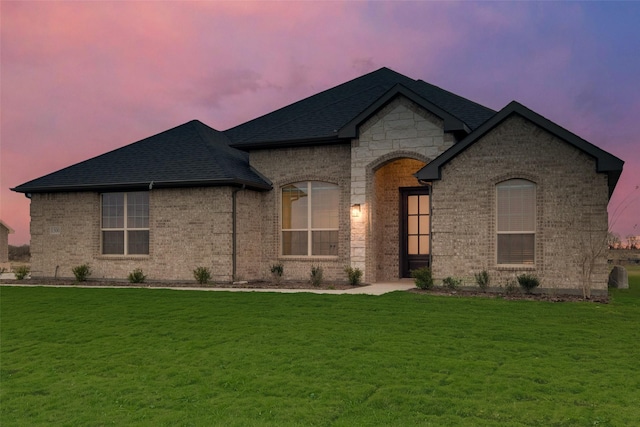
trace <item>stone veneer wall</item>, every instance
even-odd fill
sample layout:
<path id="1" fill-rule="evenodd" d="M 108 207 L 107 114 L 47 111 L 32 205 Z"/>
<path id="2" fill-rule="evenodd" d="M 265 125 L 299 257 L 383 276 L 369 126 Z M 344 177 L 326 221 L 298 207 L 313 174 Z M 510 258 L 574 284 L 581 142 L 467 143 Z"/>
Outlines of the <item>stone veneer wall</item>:
<path id="1" fill-rule="evenodd" d="M 34 277 L 73 277 L 71 268 L 88 262 L 93 269 L 92 278 L 126 279 L 129 273 L 140 267 L 150 280 L 194 280 L 192 270 L 200 265 L 211 269 L 214 281 L 230 281 L 232 277 L 232 189 L 228 187 L 209 187 L 204 188 L 155 189 L 150 192 L 150 254 L 146 256 L 108 256 L 100 254 L 100 194 L 90 192 L 34 194 L 31 201 L 31 233 L 32 273 Z M 244 212 L 257 206 L 260 195 L 248 190 L 239 193 L 239 204 Z M 239 236 L 240 248 L 252 257 L 258 251 L 246 242 L 246 234 L 251 233 L 255 230 L 247 228 L 245 234 Z"/>
<path id="2" fill-rule="evenodd" d="M 349 264 L 350 212 L 349 196 L 350 192 L 350 147 L 346 145 L 324 145 L 320 146 L 256 150 L 250 152 L 250 163 L 258 171 L 272 181 L 273 190 L 262 194 L 262 207 L 260 211 L 262 235 L 262 251 L 260 271 L 264 279 L 270 278 L 270 266 L 281 261 L 284 267 L 284 280 L 308 280 L 312 266 L 322 266 L 325 279 L 330 280 L 346 280 L 344 266 Z M 338 257 L 316 257 L 282 256 L 281 243 L 281 188 L 285 185 L 304 181 L 322 181 L 337 184 L 341 191 L 339 206 L 340 211 Z"/>
<path id="3" fill-rule="evenodd" d="M 390 242 L 390 234 L 385 235 L 378 234 L 385 224 L 379 224 L 375 221 L 386 217 L 384 210 L 377 212 L 375 179 L 380 179 L 376 172 L 386 164 L 397 159 L 414 159 L 426 163 L 439 155 L 452 145 L 454 141 L 452 134 L 444 134 L 442 120 L 421 108 L 404 97 L 399 97 L 392 101 L 360 126 L 358 139 L 352 140 L 351 157 L 351 204 L 360 204 L 362 211 L 361 218 L 354 218 L 351 233 L 351 265 L 365 270 L 364 280 L 372 282 L 397 278 L 399 270 L 397 250 L 393 257 L 379 264 L 386 251 L 393 251 L 393 248 L 382 248 L 380 253 L 376 247 L 386 242 L 392 244 L 397 248 L 398 243 Z M 394 185 L 403 186 L 419 186 L 417 180 L 412 176 L 420 167 L 409 173 L 408 169 L 400 168 L 395 171 L 402 174 Z M 389 273 L 378 277 L 378 271 L 385 271 Z M 386 174 L 384 179 L 392 179 Z M 390 264 L 396 262 L 395 268 Z M 396 272 L 394 277 L 390 272 Z"/>
<path id="4" fill-rule="evenodd" d="M 606 238 L 608 223 L 607 211 L 608 191 L 606 175 L 596 173 L 595 160 L 519 116 L 512 116 L 464 151 L 442 168 L 442 179 L 433 183 L 432 202 L 432 265 L 434 277 L 441 278 L 452 276 L 464 279 L 466 284 L 475 284 L 474 274 L 484 269 L 489 272 L 493 286 L 505 286 L 508 281 L 523 273 L 535 274 L 541 281 L 541 288 L 580 289 L 582 284 L 580 259 L 591 245 L 603 243 Z M 524 178 L 536 183 L 537 210 L 536 215 L 537 225 L 535 253 L 535 265 L 529 268 L 501 267 L 496 266 L 495 203 L 495 184 L 511 178 Z M 602 291 L 607 289 L 607 251 L 603 251 L 603 255 L 597 259 L 592 288 Z"/>

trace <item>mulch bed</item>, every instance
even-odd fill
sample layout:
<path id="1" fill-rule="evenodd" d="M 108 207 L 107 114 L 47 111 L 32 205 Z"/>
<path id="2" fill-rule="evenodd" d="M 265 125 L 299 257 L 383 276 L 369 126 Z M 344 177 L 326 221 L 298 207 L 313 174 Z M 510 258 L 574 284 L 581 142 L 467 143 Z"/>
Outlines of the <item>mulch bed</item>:
<path id="1" fill-rule="evenodd" d="M 92 286 L 137 287 L 180 288 L 184 287 L 193 288 L 226 288 L 267 289 L 333 289 L 340 290 L 353 288 L 354 287 L 346 283 L 334 283 L 330 282 L 324 283 L 318 286 L 313 286 L 310 282 L 302 281 L 283 281 L 278 284 L 267 281 L 258 281 L 226 283 L 210 283 L 205 285 L 201 285 L 196 282 L 168 282 L 146 281 L 143 283 L 132 283 L 125 281 L 89 280 L 81 283 L 66 279 L 49 279 L 25 279 L 21 280 L 11 279 L 4 279 L 0 280 L 0 284 L 13 284 L 32 285 L 55 286 Z"/>
<path id="2" fill-rule="evenodd" d="M 353 289 L 353 286 L 343 282 L 327 282 L 315 287 L 308 281 L 283 281 L 278 284 L 267 281 L 258 281 L 227 283 L 212 283 L 205 285 L 200 285 L 195 282 L 168 282 L 146 281 L 140 284 L 133 284 L 126 281 L 110 281 L 90 280 L 80 283 L 67 279 L 25 279 L 21 280 L 9 279 L 1 279 L 0 284 L 11 284 L 57 286 L 85 286 L 152 287 L 157 288 L 170 287 L 177 288 L 184 287 L 195 288 L 199 287 L 210 288 L 282 289 L 337 290 Z M 606 304 L 610 301 L 608 295 L 594 295 L 589 299 L 585 299 L 580 295 L 554 294 L 539 293 L 527 294 L 517 290 L 513 292 L 481 292 L 476 290 L 462 289 L 454 290 L 436 287 L 428 290 L 414 288 L 407 291 L 412 293 L 456 297 L 500 298 L 506 300 L 532 300 L 554 302 L 569 302 L 586 301 Z"/>
<path id="3" fill-rule="evenodd" d="M 606 304 L 609 302 L 609 295 L 593 295 L 588 299 L 583 298 L 582 295 L 560 294 L 536 293 L 528 294 L 518 290 L 510 292 L 483 292 L 475 290 L 462 289 L 452 290 L 444 288 L 434 288 L 427 290 L 415 288 L 407 292 L 422 294 L 457 297 L 473 297 L 496 298 L 507 300 L 528 300 L 554 302 L 577 302 L 582 301 Z"/>

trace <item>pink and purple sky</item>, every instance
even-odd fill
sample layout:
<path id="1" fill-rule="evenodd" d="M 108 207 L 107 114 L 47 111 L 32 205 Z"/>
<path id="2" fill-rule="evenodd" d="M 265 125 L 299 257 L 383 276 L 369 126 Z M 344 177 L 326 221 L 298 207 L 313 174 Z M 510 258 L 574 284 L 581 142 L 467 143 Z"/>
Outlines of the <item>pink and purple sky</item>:
<path id="1" fill-rule="evenodd" d="M 623 236 L 640 233 L 640 32 L 637 25 L 640 2 L 261 2 L 59 2 L 1 1 L 0 6 L 0 111 L 0 218 L 15 230 L 9 241 L 15 245 L 29 243 L 29 200 L 9 188 L 197 118 L 220 131 L 384 66 L 416 79 L 421 79 L 497 110 L 514 99 L 627 162 L 609 207 L 613 231 Z"/>

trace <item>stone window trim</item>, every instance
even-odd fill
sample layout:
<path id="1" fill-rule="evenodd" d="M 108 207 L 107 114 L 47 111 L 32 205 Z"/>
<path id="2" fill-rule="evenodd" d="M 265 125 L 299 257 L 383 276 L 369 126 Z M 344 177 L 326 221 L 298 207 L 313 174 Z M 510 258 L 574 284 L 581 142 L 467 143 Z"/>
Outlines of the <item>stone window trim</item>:
<path id="1" fill-rule="evenodd" d="M 538 250 L 540 238 L 539 232 L 540 228 L 541 210 L 540 186 L 536 177 L 526 174 L 505 174 L 494 180 L 490 194 L 494 196 L 491 204 L 494 210 L 492 217 L 493 218 L 492 225 L 490 232 L 495 238 L 494 242 L 495 246 L 492 252 L 494 257 L 493 262 L 497 270 L 506 271 L 532 271 L 536 270 L 536 266 L 539 262 L 539 250 Z M 499 263 L 499 236 L 507 234 L 514 234 L 507 232 L 500 232 L 498 229 L 499 216 L 498 197 L 499 186 L 511 182 L 510 181 L 527 181 L 532 184 L 534 193 L 533 197 L 534 209 L 533 228 L 529 229 L 516 230 L 518 234 L 533 234 L 533 243 L 532 254 L 533 258 L 532 263 Z"/>
<path id="2" fill-rule="evenodd" d="M 96 259 L 120 260 L 133 260 L 150 259 L 150 192 L 146 191 L 119 192 L 108 192 L 100 193 L 99 200 L 100 232 L 99 242 L 100 240 L 99 250 Z M 122 215 L 122 225 L 104 225 L 105 219 L 117 222 L 117 216 L 110 215 L 105 213 L 104 197 L 108 195 L 117 195 L 122 193 L 122 212 L 117 212 Z M 122 232 L 123 246 L 123 253 L 105 253 L 104 238 L 105 232 Z M 146 246 L 146 252 L 136 253 L 129 253 L 130 249 L 128 232 L 146 232 Z M 142 215 L 136 210 L 131 216 L 129 210 L 129 202 L 128 198 L 132 195 L 141 193 L 146 193 L 146 199 L 142 205 L 146 205 L 146 212 L 142 211 Z M 142 222 L 144 225 L 136 224 L 136 227 L 129 222 Z"/>
<path id="3" fill-rule="evenodd" d="M 274 187 L 278 189 L 277 194 L 276 220 L 279 238 L 277 240 L 279 247 L 277 251 L 278 259 L 289 261 L 299 260 L 302 261 L 321 261 L 338 259 L 340 255 L 340 233 L 344 231 L 340 225 L 341 210 L 344 205 L 342 192 L 344 184 L 333 178 L 325 176 L 319 176 L 315 174 L 300 174 L 281 182 L 275 183 Z M 288 186 L 296 184 L 307 184 L 310 189 L 313 182 L 335 185 L 338 192 L 338 224 L 336 228 L 314 230 L 311 224 L 311 215 L 307 219 L 308 222 L 306 230 L 308 233 L 308 250 L 307 255 L 299 254 L 294 254 L 290 255 L 284 254 L 284 233 L 288 230 L 283 228 L 283 189 Z M 312 254 L 313 243 L 312 236 L 314 231 L 335 231 L 338 235 L 336 243 L 335 255 L 322 255 Z M 311 211 L 314 201 L 308 210 Z"/>

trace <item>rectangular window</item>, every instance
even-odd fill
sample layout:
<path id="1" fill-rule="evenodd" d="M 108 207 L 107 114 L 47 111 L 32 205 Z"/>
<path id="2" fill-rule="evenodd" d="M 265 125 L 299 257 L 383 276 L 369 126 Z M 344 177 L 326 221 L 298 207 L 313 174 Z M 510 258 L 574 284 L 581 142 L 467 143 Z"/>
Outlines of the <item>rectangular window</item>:
<path id="1" fill-rule="evenodd" d="M 513 179 L 500 183 L 496 186 L 497 196 L 497 264 L 504 264 L 529 265 L 535 262 L 535 231 L 536 189 L 535 183 L 521 179 Z"/>
<path id="2" fill-rule="evenodd" d="M 339 200 L 339 186 L 323 182 L 300 182 L 282 187 L 282 255 L 315 256 L 337 256 L 338 250 Z"/>
<path id="3" fill-rule="evenodd" d="M 128 193 L 102 193 L 102 253 L 106 255 L 149 255 L 149 192 L 130 192 Z"/>

